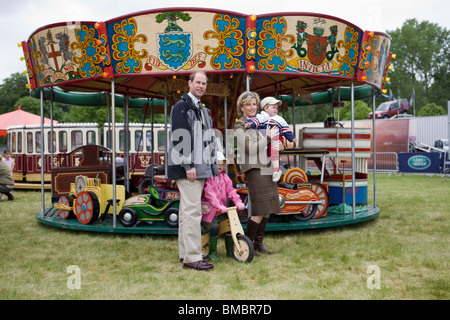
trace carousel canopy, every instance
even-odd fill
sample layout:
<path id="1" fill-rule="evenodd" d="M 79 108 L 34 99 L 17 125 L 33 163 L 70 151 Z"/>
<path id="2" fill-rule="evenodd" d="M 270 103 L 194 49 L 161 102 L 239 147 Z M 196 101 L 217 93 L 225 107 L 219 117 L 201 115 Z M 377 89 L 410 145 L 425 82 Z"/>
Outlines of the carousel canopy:
<path id="1" fill-rule="evenodd" d="M 75 22 L 60 23 L 44 26 L 32 33 L 28 40 L 22 42 L 31 89 L 57 86 L 66 91 L 111 92 L 113 79 L 115 93 L 135 97 L 168 98 L 170 103 L 175 102 L 187 88 L 188 75 L 197 70 L 203 70 L 208 74 L 207 105 L 223 105 L 224 96 L 231 105 L 240 93 L 248 89 L 258 92 L 262 97 L 270 95 L 292 95 L 310 102 L 312 93 L 322 92 L 339 87 L 369 85 L 381 91 L 391 56 L 389 52 L 391 37 L 383 32 L 367 31 L 339 18 L 315 13 L 281 13 L 253 15 L 203 8 L 165 8 L 129 14 L 103 22 Z"/>

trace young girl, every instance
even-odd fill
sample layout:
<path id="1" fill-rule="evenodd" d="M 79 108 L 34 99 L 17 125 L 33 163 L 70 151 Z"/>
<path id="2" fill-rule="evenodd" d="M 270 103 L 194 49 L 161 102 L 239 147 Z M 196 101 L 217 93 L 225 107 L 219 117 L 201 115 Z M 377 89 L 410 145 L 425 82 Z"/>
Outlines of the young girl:
<path id="1" fill-rule="evenodd" d="M 234 188 L 231 180 L 225 172 L 227 161 L 222 152 L 217 152 L 217 159 L 219 175 L 215 177 L 208 178 L 205 182 L 202 197 L 202 225 L 204 233 L 210 232 L 209 239 L 209 257 L 214 260 L 217 260 L 217 241 L 219 229 L 219 223 L 227 219 L 227 200 L 229 199 L 234 202 L 238 210 L 244 210 L 245 206 Z M 232 256 L 233 248 L 233 241 L 230 234 L 226 234 L 225 243 L 226 244 L 227 256 Z"/>
<path id="2" fill-rule="evenodd" d="M 297 142 L 298 140 L 292 132 L 289 127 L 285 119 L 278 115 L 278 108 L 283 102 L 272 97 L 266 97 L 261 101 L 260 105 L 262 111 L 254 117 L 248 119 L 248 121 L 245 126 L 247 128 L 262 129 L 266 129 L 270 128 L 275 127 L 279 128 L 280 136 L 280 142 L 282 137 L 284 137 L 291 142 Z M 277 150 L 270 148 L 269 151 L 269 159 L 271 160 L 274 171 L 273 176 L 273 181 L 276 182 L 281 178 L 281 172 L 279 166 L 279 159 Z"/>
<path id="3" fill-rule="evenodd" d="M 2 159 L 8 166 L 12 176 L 13 171 L 14 167 L 14 159 L 12 154 L 10 150 L 5 150 L 3 153 L 3 159 Z"/>

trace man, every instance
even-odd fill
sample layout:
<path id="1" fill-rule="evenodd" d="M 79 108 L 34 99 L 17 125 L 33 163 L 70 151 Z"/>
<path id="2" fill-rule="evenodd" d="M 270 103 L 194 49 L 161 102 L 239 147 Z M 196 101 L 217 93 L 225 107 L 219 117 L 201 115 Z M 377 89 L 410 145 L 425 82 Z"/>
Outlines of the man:
<path id="1" fill-rule="evenodd" d="M 168 163 L 168 179 L 175 179 L 180 193 L 179 224 L 178 234 L 180 259 L 183 263 L 183 268 L 199 270 L 210 270 L 214 266 L 202 260 L 201 245 L 201 197 L 204 184 L 207 178 L 219 175 L 215 159 L 214 137 L 212 129 L 212 121 L 208 110 L 202 106 L 200 99 L 205 94 L 207 85 L 207 77 L 204 72 L 198 71 L 190 75 L 189 84 L 189 93 L 184 93 L 182 97 L 172 108 L 170 117 L 171 129 L 171 135 L 169 144 Z"/>
<path id="2" fill-rule="evenodd" d="M 8 165 L 3 161 L 1 157 L 0 158 L 0 193 L 7 195 L 9 201 L 14 200 L 14 197 L 11 192 L 13 189 L 14 184 L 14 180 L 12 178 Z"/>

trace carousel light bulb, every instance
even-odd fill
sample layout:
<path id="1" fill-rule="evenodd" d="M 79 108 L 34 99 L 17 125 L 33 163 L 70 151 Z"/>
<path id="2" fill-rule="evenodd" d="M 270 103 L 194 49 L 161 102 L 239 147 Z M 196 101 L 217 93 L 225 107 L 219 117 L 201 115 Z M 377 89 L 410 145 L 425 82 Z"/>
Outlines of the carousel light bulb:
<path id="1" fill-rule="evenodd" d="M 364 81 L 368 80 L 367 79 L 367 76 L 363 76 L 362 79 Z"/>
<path id="2" fill-rule="evenodd" d="M 387 93 L 387 89 L 383 89 L 382 91 L 384 95 L 385 94 Z"/>
<path id="3" fill-rule="evenodd" d="M 372 31 L 371 31 L 367 34 L 371 37 L 375 36 L 374 35 L 374 32 Z"/>
<path id="4" fill-rule="evenodd" d="M 22 47 L 22 43 L 17 43 L 17 45 L 18 47 Z"/>
<path id="5" fill-rule="evenodd" d="M 172 78 L 175 79 L 178 77 L 175 75 L 174 74 Z"/>
<path id="6" fill-rule="evenodd" d="M 393 70 L 393 66 L 391 64 L 388 69 L 391 70 Z"/>
<path id="7" fill-rule="evenodd" d="M 253 65 L 250 66 L 250 71 L 255 71 L 255 66 Z"/>
<path id="8" fill-rule="evenodd" d="M 387 77 L 386 80 L 386 82 L 390 82 L 390 77 Z"/>
<path id="9" fill-rule="evenodd" d="M 20 57 L 20 60 L 23 61 L 25 60 L 25 57 Z"/>
<path id="10" fill-rule="evenodd" d="M 253 48 L 251 49 L 250 50 L 250 54 L 253 55 L 255 54 L 255 49 Z"/>
<path id="11" fill-rule="evenodd" d="M 364 64 L 366 67 L 369 66 L 370 62 L 366 60 L 364 63 Z"/>
<path id="12" fill-rule="evenodd" d="M 100 25 L 98 22 L 94 24 L 94 27 L 95 29 L 99 29 Z"/>
<path id="13" fill-rule="evenodd" d="M 396 59 L 396 54 L 392 54 L 392 58 L 395 59 Z"/>
<path id="14" fill-rule="evenodd" d="M 26 84 L 26 88 L 30 89 L 31 88 L 31 84 Z"/>
<path id="15" fill-rule="evenodd" d="M 253 21 L 256 21 L 256 16 L 254 15 L 252 15 L 250 19 Z"/>
<path id="16" fill-rule="evenodd" d="M 23 71 L 23 73 L 22 71 L 23 75 L 27 75 L 28 73 L 28 71 Z"/>
<path id="17" fill-rule="evenodd" d="M 108 72 L 104 71 L 106 72 L 103 72 L 102 76 L 105 78 L 107 78 L 109 76 Z"/>
<path id="18" fill-rule="evenodd" d="M 370 52 L 372 49 L 373 48 L 369 45 L 367 46 L 366 47 L 366 51 Z"/>
<path id="19" fill-rule="evenodd" d="M 98 44 L 96 45 L 102 45 L 103 41 L 101 39 L 97 39 L 96 43 Z"/>
<path id="20" fill-rule="evenodd" d="M 257 35 L 255 31 L 253 31 L 250 33 L 250 37 L 253 39 L 256 38 L 256 34 Z"/>
<path id="21" fill-rule="evenodd" d="M 100 60 L 103 61 L 107 58 L 106 57 L 102 55 L 101 57 L 100 55 Z"/>

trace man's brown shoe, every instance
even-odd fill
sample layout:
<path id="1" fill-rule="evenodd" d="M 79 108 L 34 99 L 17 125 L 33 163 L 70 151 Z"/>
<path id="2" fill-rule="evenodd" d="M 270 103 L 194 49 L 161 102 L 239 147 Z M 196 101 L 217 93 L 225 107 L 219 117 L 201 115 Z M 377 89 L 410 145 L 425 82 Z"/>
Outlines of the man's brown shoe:
<path id="1" fill-rule="evenodd" d="M 183 268 L 186 269 L 194 269 L 200 271 L 207 271 L 212 269 L 215 267 L 211 264 L 209 264 L 201 260 L 201 261 L 194 262 L 190 263 L 183 263 Z"/>
<path id="2" fill-rule="evenodd" d="M 207 262 L 211 260 L 209 256 L 207 255 L 206 255 L 202 257 L 202 261 L 205 262 Z M 179 258 L 179 262 L 182 263 L 183 263 L 183 258 Z"/>

